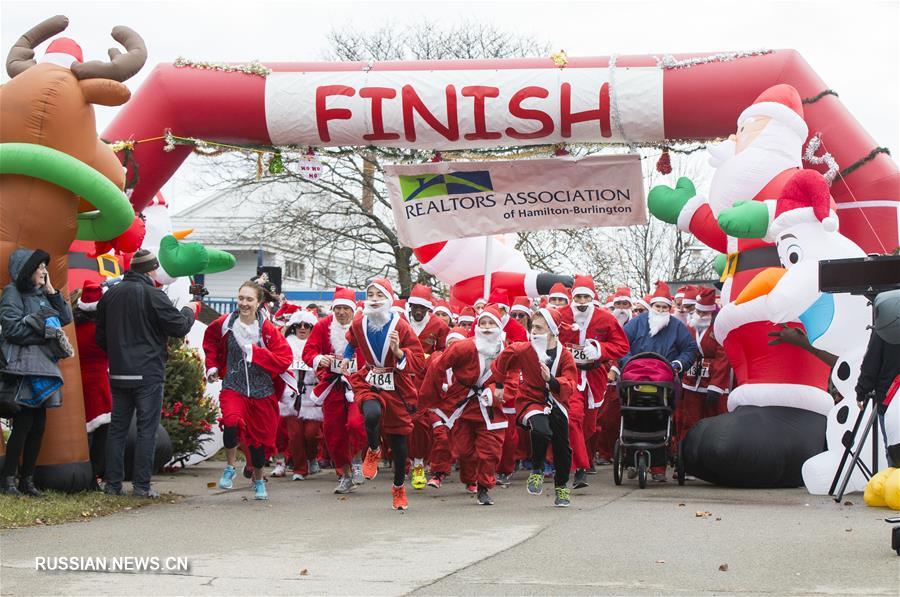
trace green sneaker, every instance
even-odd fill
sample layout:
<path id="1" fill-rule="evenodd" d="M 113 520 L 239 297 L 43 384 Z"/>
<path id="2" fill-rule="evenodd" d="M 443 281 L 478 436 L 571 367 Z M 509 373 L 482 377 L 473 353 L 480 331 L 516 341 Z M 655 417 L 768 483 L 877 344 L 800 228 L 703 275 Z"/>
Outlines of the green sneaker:
<path id="1" fill-rule="evenodd" d="M 554 503 L 555 507 L 568 507 L 570 504 L 570 491 L 568 487 L 564 486 L 560 487 L 556 487 L 555 490 L 556 497 Z"/>
<path id="2" fill-rule="evenodd" d="M 529 494 L 536 495 L 541 495 L 542 491 L 543 483 L 543 475 L 539 472 L 530 474 L 527 480 L 527 490 Z"/>

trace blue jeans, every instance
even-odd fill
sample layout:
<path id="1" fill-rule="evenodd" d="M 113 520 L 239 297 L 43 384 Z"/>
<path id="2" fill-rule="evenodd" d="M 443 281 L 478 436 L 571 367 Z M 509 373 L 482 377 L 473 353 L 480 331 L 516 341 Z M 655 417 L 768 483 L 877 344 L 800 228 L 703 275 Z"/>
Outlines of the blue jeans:
<path id="1" fill-rule="evenodd" d="M 157 383 L 135 387 L 120 387 L 112 386 L 112 410 L 107 439 L 106 454 L 106 482 L 109 487 L 117 490 L 121 488 L 124 477 L 124 457 L 126 440 L 132 418 L 136 411 L 136 439 L 134 448 L 133 485 L 135 489 L 146 491 L 150 488 L 150 483 L 153 467 L 156 435 L 160 420 L 163 395 L 163 383 Z"/>

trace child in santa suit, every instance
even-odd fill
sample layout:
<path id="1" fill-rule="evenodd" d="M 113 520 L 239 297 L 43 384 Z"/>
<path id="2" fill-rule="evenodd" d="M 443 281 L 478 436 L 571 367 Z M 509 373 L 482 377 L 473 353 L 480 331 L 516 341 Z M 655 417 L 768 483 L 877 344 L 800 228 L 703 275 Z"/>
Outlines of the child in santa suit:
<path id="1" fill-rule="evenodd" d="M 682 382 L 683 387 L 682 398 L 677 408 L 677 440 L 682 440 L 690 429 L 700 420 L 727 412 L 727 403 L 731 382 L 731 367 L 723 346 L 718 343 L 714 336 L 712 327 L 717 311 L 715 289 L 701 286 L 690 321 L 690 328 L 700 349 L 698 357 L 687 370 Z"/>
<path id="2" fill-rule="evenodd" d="M 568 409 L 570 401 L 577 391 L 578 371 L 572 354 L 559 343 L 558 336 L 563 325 L 561 314 L 557 309 L 540 308 L 532 319 L 530 341 L 513 343 L 504 349 L 491 366 L 495 379 L 505 380 L 511 371 L 520 370 L 521 377 L 516 400 L 518 425 L 530 432 L 532 449 L 532 473 L 528 478 L 528 493 L 535 495 L 542 494 L 544 461 L 548 445 L 552 446 L 555 466 L 555 506 L 566 507 L 570 504 L 570 493 L 567 485 L 570 474 L 572 454 L 569 438 Z M 496 383 L 497 393 L 503 395 L 502 383 Z"/>
<path id="3" fill-rule="evenodd" d="M 416 414 L 418 380 L 424 371 L 424 359 L 421 346 L 409 323 L 390 309 L 395 296 L 391 284 L 387 279 L 375 279 L 368 285 L 365 307 L 362 316 L 354 319 L 347 334 L 348 343 L 343 354 L 345 358 L 356 357 L 360 367 L 358 372 L 350 376 L 352 387 L 365 421 L 368 449 L 362 466 L 364 478 L 375 479 L 381 455 L 381 433 L 385 434 L 393 454 L 393 470 L 392 507 L 396 510 L 407 510 L 408 502 L 404 484 L 408 448 L 407 441 L 413 427 L 412 417 Z"/>
<path id="4" fill-rule="evenodd" d="M 340 362 L 347 344 L 347 334 L 356 312 L 355 291 L 338 286 L 334 293 L 331 314 L 320 320 L 315 324 L 303 349 L 303 362 L 316 372 L 317 384 L 310 394 L 312 402 L 322 407 L 324 441 L 339 479 L 335 494 L 346 494 L 364 482 L 361 454 L 366 442 L 365 427 L 348 379 L 341 373 Z"/>
<path id="5" fill-rule="evenodd" d="M 495 486 L 495 470 L 501 456 L 505 432 L 508 422 L 493 397 L 491 365 L 503 346 L 500 338 L 501 314 L 494 306 L 489 305 L 480 313 L 474 337 L 452 343 L 429 368 L 420 395 L 420 403 L 423 407 L 436 408 L 450 415 L 446 418 L 453 429 L 452 437 L 459 459 L 461 480 L 468 486 L 475 485 L 478 505 L 493 505 L 489 490 Z M 448 374 L 451 382 L 447 386 Z"/>
<path id="6" fill-rule="evenodd" d="M 282 418 L 288 437 L 288 446 L 293 466 L 292 480 L 303 480 L 312 472 L 317 472 L 317 467 L 311 468 L 310 462 L 316 462 L 322 431 L 323 412 L 321 406 L 312 399 L 312 392 L 317 383 L 316 372 L 302 361 L 303 351 L 311 331 L 317 322 L 316 318 L 310 311 L 303 310 L 292 313 L 285 326 L 285 334 L 293 353 L 293 362 L 289 371 L 283 375 L 287 386 L 283 394 L 280 406 Z"/>
<path id="7" fill-rule="evenodd" d="M 226 450 L 227 465 L 219 481 L 219 488 L 232 489 L 236 452 L 239 441 L 248 448 L 253 468 L 252 475 L 256 499 L 268 500 L 263 473 L 267 457 L 275 451 L 276 435 L 279 418 L 279 402 L 284 382 L 278 377 L 291 366 L 293 356 L 290 345 L 275 325 L 263 315 L 264 289 L 255 283 L 249 280 L 240 287 L 237 299 L 238 311 L 216 319 L 205 331 L 203 345 L 206 359 L 207 377 L 211 383 L 222 379 L 222 388 L 219 397 L 224 446 Z"/>
<path id="8" fill-rule="evenodd" d="M 101 287 L 96 281 L 86 280 L 73 311 L 83 387 L 86 428 L 88 435 L 90 460 L 95 478 L 102 478 L 105 470 L 105 459 L 106 437 L 111 415 L 112 401 L 108 370 L 108 359 L 106 353 L 96 344 L 96 312 L 98 303 L 102 295 Z"/>
<path id="9" fill-rule="evenodd" d="M 607 370 L 604 366 L 611 361 L 615 362 L 629 351 L 629 342 L 616 317 L 608 309 L 595 307 L 593 302 L 598 296 L 591 276 L 575 276 L 572 293 L 573 301 L 570 305 L 559 309 L 562 321 L 566 324 L 560 332 L 560 342 L 573 353 L 579 373 L 577 390 L 569 404 L 569 426 L 575 472 L 573 488 L 587 487 L 586 471 L 591 465 L 586 439 L 592 437 L 596 431 L 597 411 L 604 402 L 607 383 Z"/>
<path id="10" fill-rule="evenodd" d="M 422 347 L 426 362 L 433 353 L 444 349 L 449 327 L 443 320 L 433 315 L 434 307 L 431 288 L 421 284 L 415 284 L 406 303 L 409 316 L 409 324 L 419 340 Z M 414 489 L 421 490 L 426 486 L 425 461 L 429 459 L 433 441 L 433 424 L 439 424 L 439 420 L 429 409 L 420 409 L 413 420 L 414 427 L 409 442 L 409 456 L 412 461 L 411 484 Z"/>

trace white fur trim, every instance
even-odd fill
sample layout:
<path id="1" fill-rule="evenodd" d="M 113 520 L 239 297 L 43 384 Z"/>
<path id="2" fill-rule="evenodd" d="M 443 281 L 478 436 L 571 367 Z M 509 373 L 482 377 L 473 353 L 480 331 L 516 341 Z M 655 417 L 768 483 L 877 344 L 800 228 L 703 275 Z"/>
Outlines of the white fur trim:
<path id="1" fill-rule="evenodd" d="M 348 299 L 335 299 L 332 304 L 332 311 L 335 306 L 344 306 L 348 307 L 353 310 L 357 309 L 356 308 L 356 303 Z"/>
<path id="2" fill-rule="evenodd" d="M 666 304 L 671 306 L 673 303 L 670 299 L 663 297 L 651 297 L 649 302 L 650 306 L 657 302 L 662 302 Z"/>
<path id="3" fill-rule="evenodd" d="M 314 314 L 304 309 L 291 313 L 291 315 L 285 324 L 285 327 L 302 323 L 307 323 L 314 326 L 318 320 Z"/>
<path id="4" fill-rule="evenodd" d="M 465 340 L 465 337 L 461 334 L 457 332 L 452 332 L 447 335 L 446 340 L 448 342 L 451 340 L 455 339 L 460 340 Z"/>
<path id="5" fill-rule="evenodd" d="M 698 194 L 689 199 L 679 214 L 676 224 L 677 228 L 682 231 L 689 232 L 691 221 L 699 208 L 708 202 L 706 197 Z"/>
<path id="6" fill-rule="evenodd" d="M 498 328 L 503 328 L 503 324 L 501 319 L 488 312 L 484 311 L 478 316 L 479 321 L 482 317 L 487 317 L 495 322 Z"/>
<path id="7" fill-rule="evenodd" d="M 374 287 L 380 291 L 383 295 L 387 297 L 387 299 L 391 301 L 395 300 L 395 295 L 383 286 L 379 284 L 373 282 L 368 285 L 367 288 Z"/>
<path id="8" fill-rule="evenodd" d="M 682 300 L 682 304 L 685 305 L 696 305 L 697 301 L 693 298 L 683 297 Z"/>
<path id="9" fill-rule="evenodd" d="M 518 305 L 518 304 L 512 306 L 510 312 L 514 312 L 518 311 L 526 314 L 530 316 L 531 316 L 532 312 L 529 308 L 523 305 Z"/>
<path id="10" fill-rule="evenodd" d="M 775 102 L 760 102 L 747 107 L 739 116 L 737 121 L 738 127 L 750 118 L 760 116 L 772 118 L 782 123 L 805 141 L 808 135 L 808 127 L 803 118 L 787 106 L 783 104 Z"/>
<path id="11" fill-rule="evenodd" d="M 39 63 L 51 63 L 67 68 L 71 68 L 71 65 L 79 62 L 72 54 L 54 52 L 45 54 L 36 61 Z"/>
<path id="12" fill-rule="evenodd" d="M 438 312 L 442 312 L 452 319 L 453 318 L 453 314 L 451 310 L 445 306 L 439 306 L 434 308 L 434 312 L 436 313 Z"/>
<path id="13" fill-rule="evenodd" d="M 91 433 L 103 425 L 111 423 L 111 413 L 104 413 L 89 421 L 86 424 L 86 429 L 87 433 Z"/>
<path id="14" fill-rule="evenodd" d="M 412 304 L 423 306 L 433 311 L 434 307 L 432 302 L 422 298 L 416 297 L 409 297 L 407 300 L 407 305 L 414 305 Z"/>
<path id="15" fill-rule="evenodd" d="M 547 325 L 550 332 L 553 336 L 559 336 L 559 331 L 558 326 L 553 319 L 552 316 L 547 308 L 540 308 L 536 314 L 540 314 L 544 319 Z"/>
<path id="16" fill-rule="evenodd" d="M 206 372 L 206 378 L 208 379 L 213 375 L 218 373 L 218 368 L 214 367 L 209 369 Z"/>
<path id="17" fill-rule="evenodd" d="M 806 410 L 827 416 L 829 412 L 834 406 L 833 398 L 826 392 L 816 387 L 798 384 L 777 384 L 759 383 L 757 384 L 744 384 L 737 387 L 729 394 L 728 403 L 728 410 L 732 411 L 742 405 L 765 406 L 786 406 Z"/>
<path id="18" fill-rule="evenodd" d="M 835 210 L 829 210 L 829 215 L 821 222 L 815 215 L 812 207 L 804 207 L 790 210 L 781 214 L 771 222 L 766 239 L 772 242 L 777 241 L 778 237 L 788 229 L 799 224 L 810 223 L 820 223 L 827 232 L 833 232 L 837 230 L 838 219 Z"/>
<path id="19" fill-rule="evenodd" d="M 83 301 L 79 298 L 77 302 L 77 308 L 83 311 L 90 312 L 96 311 L 99 301 L 89 303 L 81 302 Z"/>
<path id="20" fill-rule="evenodd" d="M 548 295 L 548 298 L 558 298 L 563 299 L 567 301 L 570 301 L 569 296 L 563 293 L 556 292 Z"/>
<path id="21" fill-rule="evenodd" d="M 577 295 L 585 295 L 590 296 L 596 299 L 596 293 L 590 289 L 586 287 L 574 287 L 571 292 L 573 297 Z"/>
<path id="22" fill-rule="evenodd" d="M 714 304 L 709 306 L 698 303 L 695 306 L 695 310 L 703 312 L 711 312 L 716 310 L 717 308 L 718 307 Z"/>

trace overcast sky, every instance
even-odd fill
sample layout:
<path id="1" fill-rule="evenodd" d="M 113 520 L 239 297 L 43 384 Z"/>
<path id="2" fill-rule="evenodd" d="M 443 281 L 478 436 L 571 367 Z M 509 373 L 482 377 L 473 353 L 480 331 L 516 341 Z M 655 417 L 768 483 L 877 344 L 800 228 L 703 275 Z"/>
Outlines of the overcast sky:
<path id="1" fill-rule="evenodd" d="M 333 28 L 404 27 L 426 18 L 446 25 L 465 18 L 481 20 L 535 38 L 575 56 L 666 53 L 791 48 L 798 50 L 880 145 L 888 146 L 896 160 L 900 153 L 900 97 L 898 93 L 900 13 L 897 0 L 731 1 L 721 0 L 705 2 L 667 1 L 477 1 L 348 2 L 333 0 L 274 2 L 261 0 L 217 1 L 17 1 L 0 0 L 0 50 L 4 55 L 19 36 L 46 17 L 63 13 L 71 19 L 66 34 L 81 43 L 86 59 L 105 58 L 107 48 L 116 43 L 108 36 L 113 25 L 129 25 L 143 36 L 150 52 L 147 66 L 127 84 L 135 90 L 156 63 L 173 61 L 178 56 L 216 61 L 292 61 L 321 59 L 326 34 Z M 165 189 L 178 209 L 197 198 L 181 196 L 186 188 L 177 178 Z M 98 127 L 101 132 L 115 113 L 115 109 L 98 108 Z M 0 82 L 8 79 L 4 69 Z"/>

